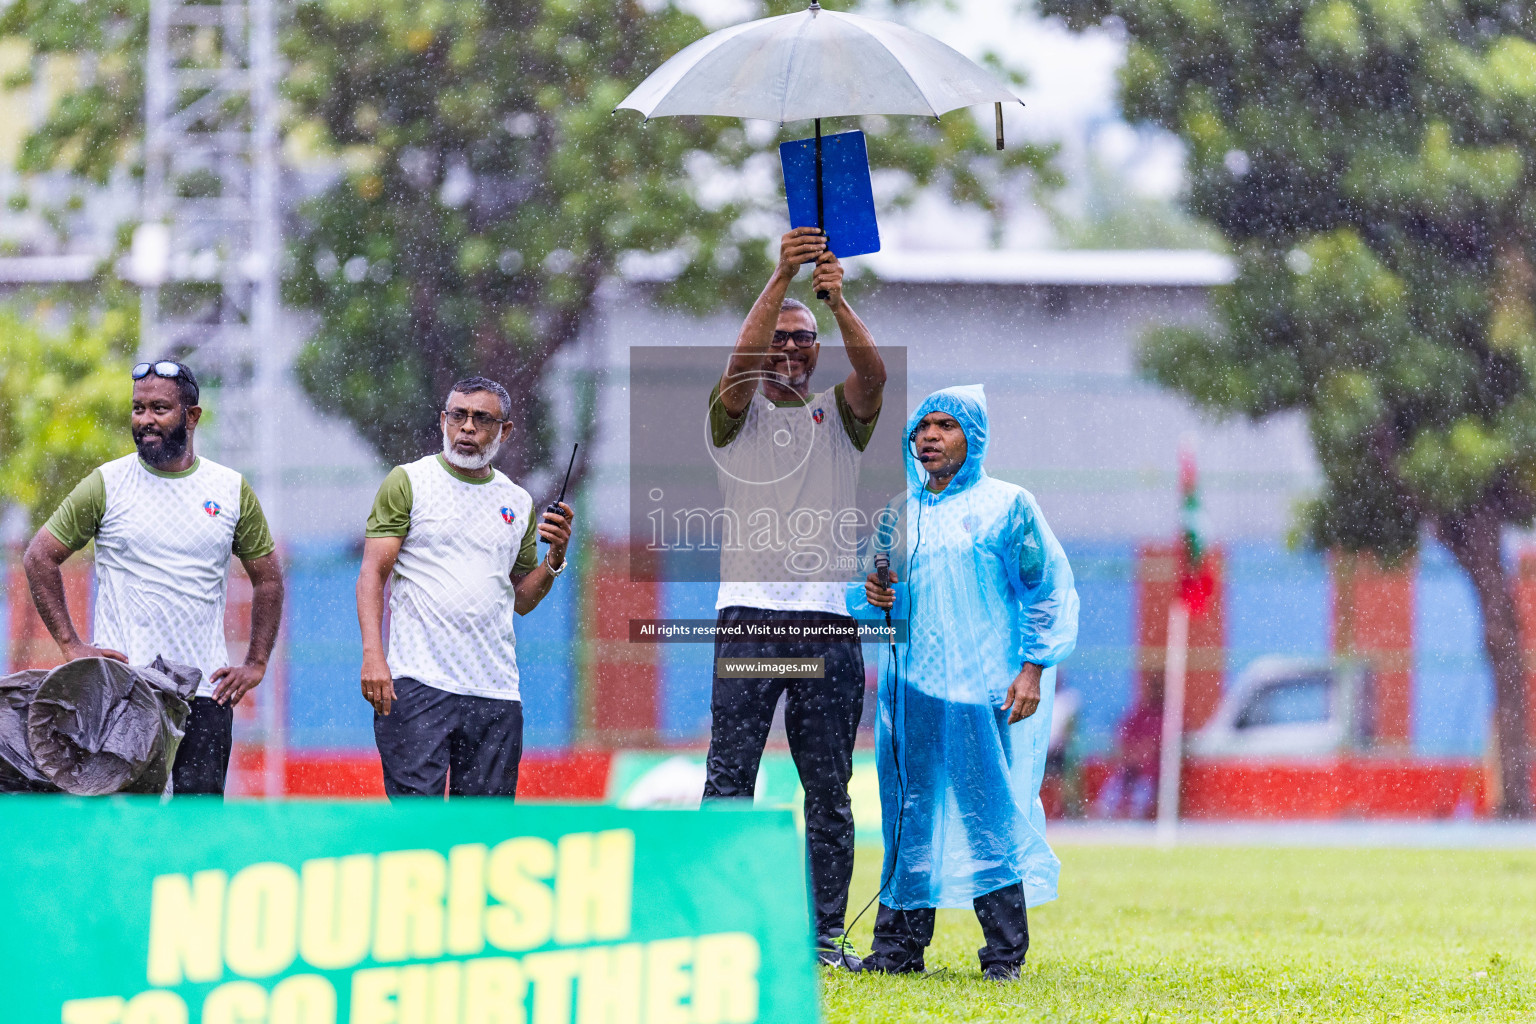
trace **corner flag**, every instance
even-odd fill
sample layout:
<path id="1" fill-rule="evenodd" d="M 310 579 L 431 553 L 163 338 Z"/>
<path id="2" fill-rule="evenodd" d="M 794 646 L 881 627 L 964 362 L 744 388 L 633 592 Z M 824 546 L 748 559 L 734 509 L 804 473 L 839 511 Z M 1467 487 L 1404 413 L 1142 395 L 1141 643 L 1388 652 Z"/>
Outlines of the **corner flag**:
<path id="1" fill-rule="evenodd" d="M 1184 445 L 1179 451 L 1179 482 L 1181 497 L 1179 564 L 1178 569 L 1178 595 L 1188 608 L 1191 615 L 1200 615 L 1215 592 L 1215 581 L 1210 562 L 1206 555 L 1206 543 L 1204 535 L 1204 518 L 1199 496 L 1197 472 L 1193 451 Z"/>

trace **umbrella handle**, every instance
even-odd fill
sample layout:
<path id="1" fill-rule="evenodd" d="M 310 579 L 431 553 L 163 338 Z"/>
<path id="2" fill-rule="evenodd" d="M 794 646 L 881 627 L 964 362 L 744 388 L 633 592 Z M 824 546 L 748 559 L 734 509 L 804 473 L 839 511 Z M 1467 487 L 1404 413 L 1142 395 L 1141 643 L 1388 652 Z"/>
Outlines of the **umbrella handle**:
<path id="1" fill-rule="evenodd" d="M 816 118 L 815 123 L 815 178 L 818 228 L 825 238 L 825 214 L 823 188 L 823 150 L 821 124 L 821 118 Z M 827 290 L 817 290 L 816 297 L 820 300 L 826 301 L 831 296 Z"/>

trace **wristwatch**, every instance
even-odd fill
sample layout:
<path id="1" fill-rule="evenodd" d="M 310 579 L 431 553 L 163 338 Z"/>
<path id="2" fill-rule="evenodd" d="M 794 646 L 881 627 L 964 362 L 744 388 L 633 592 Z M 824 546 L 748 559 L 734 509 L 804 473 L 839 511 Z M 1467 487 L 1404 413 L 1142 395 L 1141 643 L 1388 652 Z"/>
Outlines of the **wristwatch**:
<path id="1" fill-rule="evenodd" d="M 561 565 L 558 569 L 553 567 L 550 563 L 547 552 L 544 562 L 545 568 L 549 571 L 551 575 L 557 577 L 564 572 L 568 565 L 568 560 L 563 559 Z"/>

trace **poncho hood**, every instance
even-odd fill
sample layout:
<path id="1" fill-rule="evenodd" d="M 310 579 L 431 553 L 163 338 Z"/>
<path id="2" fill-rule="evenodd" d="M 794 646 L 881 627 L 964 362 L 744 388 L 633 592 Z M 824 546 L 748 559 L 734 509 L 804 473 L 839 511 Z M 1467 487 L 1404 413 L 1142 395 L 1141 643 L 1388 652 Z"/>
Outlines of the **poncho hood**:
<path id="1" fill-rule="evenodd" d="M 915 492 L 921 492 L 928 483 L 928 470 L 916 459 L 912 437 L 924 417 L 935 411 L 947 413 L 955 418 L 965 433 L 968 448 L 966 460 L 953 480 L 934 500 L 941 500 L 965 491 L 986 475 L 983 466 L 988 440 L 988 416 L 986 399 L 982 384 L 951 386 L 930 394 L 910 416 L 907 425 L 906 466 L 909 487 Z"/>

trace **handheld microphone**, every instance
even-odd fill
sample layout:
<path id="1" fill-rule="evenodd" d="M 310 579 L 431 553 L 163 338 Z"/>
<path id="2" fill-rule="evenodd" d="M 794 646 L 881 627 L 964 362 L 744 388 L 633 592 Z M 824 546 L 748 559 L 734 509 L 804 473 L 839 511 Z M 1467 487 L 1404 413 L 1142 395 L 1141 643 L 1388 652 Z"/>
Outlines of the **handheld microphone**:
<path id="1" fill-rule="evenodd" d="M 560 506 L 565 496 L 579 443 L 575 443 L 572 453 L 558 499 L 546 507 L 546 512 L 564 516 L 564 513 Z M 540 535 L 540 541 L 545 544 L 550 543 Z"/>
<path id="2" fill-rule="evenodd" d="M 890 561 L 889 554 L 885 552 L 877 552 L 874 558 L 874 566 L 876 571 L 878 583 L 882 589 L 890 589 L 891 584 L 890 575 Z M 887 607 L 884 611 L 886 626 L 891 626 L 891 609 Z"/>

